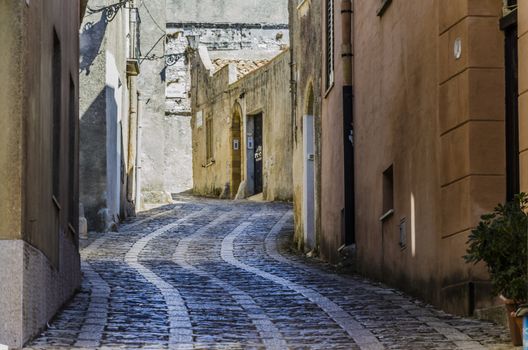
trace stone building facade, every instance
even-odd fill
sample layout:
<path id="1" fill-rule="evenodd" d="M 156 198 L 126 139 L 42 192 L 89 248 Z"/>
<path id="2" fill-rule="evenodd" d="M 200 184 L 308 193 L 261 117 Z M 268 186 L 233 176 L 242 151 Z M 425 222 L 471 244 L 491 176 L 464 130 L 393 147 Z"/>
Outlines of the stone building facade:
<path id="1" fill-rule="evenodd" d="M 141 182 L 146 201 L 162 201 L 170 198 L 169 194 L 193 189 L 192 168 L 192 147 L 190 83 L 190 61 L 186 53 L 188 49 L 187 35 L 194 35 L 198 37 L 201 44 L 208 47 L 211 58 L 253 58 L 268 59 L 276 55 L 288 42 L 288 33 L 287 2 L 283 0 L 268 0 L 252 3 L 242 0 L 224 0 L 220 1 L 202 0 L 192 2 L 180 0 L 168 0 L 166 4 L 166 19 L 167 34 L 165 52 L 167 59 L 167 66 L 164 75 L 166 79 L 166 103 L 163 115 L 156 115 L 157 138 L 143 137 L 145 152 L 142 165 L 143 177 Z"/>
<path id="2" fill-rule="evenodd" d="M 137 86 L 137 77 L 139 73 L 140 17 L 137 12 L 137 4 L 133 1 L 128 2 L 128 6 L 111 6 L 115 2 L 108 0 L 90 0 L 87 5 L 87 9 L 80 32 L 80 175 L 80 201 L 83 206 L 89 230 L 100 231 L 116 230 L 120 221 L 135 213 L 137 178 L 137 162 L 138 106 L 139 92 Z"/>
<path id="3" fill-rule="evenodd" d="M 322 110 L 321 105 L 323 93 L 322 88 L 322 38 L 321 34 L 322 22 L 322 2 L 310 0 L 300 2 L 296 0 L 289 0 L 290 27 L 292 99 L 293 139 L 293 180 L 295 231 L 295 241 L 298 247 L 307 251 L 317 248 L 321 233 L 321 130 Z"/>
<path id="4" fill-rule="evenodd" d="M 138 138 L 138 191 L 142 197 L 137 204 L 142 210 L 144 202 L 167 202 L 171 200 L 170 194 L 165 190 L 166 168 L 172 168 L 173 164 L 165 164 L 166 153 L 178 152 L 170 147 L 174 137 L 167 128 L 165 113 L 166 65 L 165 55 L 166 51 L 166 30 L 167 6 L 165 0 L 140 0 L 138 6 L 141 19 L 140 36 L 141 51 L 140 64 L 141 73 L 137 82 L 140 93 L 139 106 L 140 116 Z"/>
<path id="5" fill-rule="evenodd" d="M 194 194 L 241 199 L 262 193 L 263 200 L 292 200 L 292 130 L 291 105 L 289 85 L 290 55 L 288 49 L 269 61 L 257 59 L 251 60 L 210 59 L 207 48 L 202 45 L 195 55 L 192 64 L 192 125 Z"/>
<path id="6" fill-rule="evenodd" d="M 45 326 L 57 311 L 73 294 L 80 284 L 80 260 L 78 250 L 78 107 L 79 36 L 80 3 L 75 0 L 52 0 L 48 1 L 0 1 L 0 36 L 3 46 L 0 56 L 0 74 L 3 84 L 0 94 L 0 194 L 0 295 L 0 344 L 19 348 Z"/>
<path id="7" fill-rule="evenodd" d="M 525 23 L 524 9 L 513 1 L 422 1 L 418 2 L 325 0 L 321 7 L 313 1 L 290 1 L 291 37 L 296 96 L 293 105 L 297 124 L 310 113 L 315 114 L 313 146 L 306 146 L 304 137 L 294 140 L 294 158 L 296 242 L 309 250 L 314 246 L 322 258 L 335 262 L 340 260 L 345 252 L 353 257 L 358 272 L 398 287 L 451 312 L 488 317 L 496 302 L 492 297 L 485 267 L 466 264 L 463 259 L 469 234 L 482 215 L 526 188 L 526 161 L 524 86 L 526 75 L 523 63 Z M 306 224 L 305 198 L 312 190 L 315 194 L 314 214 L 310 218 L 313 231 Z M 314 149 L 313 181 L 306 182 L 307 158 Z M 314 97 L 305 91 L 310 84 L 310 69 L 323 78 L 315 82 Z M 321 48 L 322 55 L 307 55 L 305 49 L 314 45 Z M 305 37 L 306 32 L 318 32 L 313 26 L 320 27 L 321 38 Z M 518 44 L 518 52 L 508 53 L 508 42 Z M 315 108 L 305 108 L 308 100 Z M 515 32 L 507 31 L 513 24 Z"/>

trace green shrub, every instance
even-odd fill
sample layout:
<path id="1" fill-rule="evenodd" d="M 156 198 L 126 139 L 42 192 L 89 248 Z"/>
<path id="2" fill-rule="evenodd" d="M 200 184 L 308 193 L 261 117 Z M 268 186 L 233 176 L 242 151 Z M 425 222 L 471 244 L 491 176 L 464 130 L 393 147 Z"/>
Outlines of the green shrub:
<path id="1" fill-rule="evenodd" d="M 498 205 L 492 213 L 482 216 L 479 225 L 472 232 L 469 237 L 467 253 L 464 257 L 467 263 L 485 262 L 489 271 L 494 292 L 517 302 L 524 302 L 528 300 L 527 248 L 528 244 L 528 217 L 526 213 L 528 206 L 528 197 L 524 192 L 516 196 L 514 200 L 503 205 Z"/>

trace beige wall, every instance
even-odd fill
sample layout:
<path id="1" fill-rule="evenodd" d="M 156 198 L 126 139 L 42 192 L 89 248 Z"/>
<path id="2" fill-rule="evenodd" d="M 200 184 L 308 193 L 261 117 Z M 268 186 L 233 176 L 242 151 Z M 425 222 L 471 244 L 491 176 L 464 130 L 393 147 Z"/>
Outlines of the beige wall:
<path id="1" fill-rule="evenodd" d="M 203 47 L 200 53 L 196 55 L 193 66 L 192 82 L 193 116 L 191 121 L 193 130 L 193 172 L 194 194 L 219 196 L 231 182 L 231 120 L 236 107 L 240 106 L 242 113 L 242 127 L 243 133 L 241 145 L 242 153 L 242 182 L 247 178 L 245 165 L 247 157 L 245 126 L 248 116 L 258 113 L 263 114 L 263 196 L 265 200 L 291 200 L 292 196 L 292 142 L 289 82 L 289 51 L 284 52 L 262 67 L 237 80 L 235 65 L 231 64 L 222 68 L 213 75 L 203 61 L 208 61 L 206 52 Z M 208 163 L 206 157 L 206 119 L 209 115 L 212 119 L 214 133 L 213 140 L 213 153 L 214 163 Z M 196 116 L 199 111 L 203 116 L 203 125 L 198 128 Z"/>
<path id="2" fill-rule="evenodd" d="M 22 1 L 1 1 L 0 6 L 0 39 L 3 44 L 3 49 L 0 55 L 0 72 L 3 87 L 0 92 L 0 176 L 2 180 L 0 184 L 0 223 L 0 239 L 19 239 L 22 235 L 22 213 L 23 155 L 22 151 L 23 115 L 24 106 L 23 89 L 19 82 L 23 79 L 24 56 L 22 54 L 21 36 L 26 20 Z"/>
<path id="3" fill-rule="evenodd" d="M 519 129 L 520 163 L 520 190 L 528 193 L 528 118 L 528 59 L 528 2 L 520 0 L 518 7 L 518 32 L 519 40 L 518 44 L 519 56 Z"/>
<path id="4" fill-rule="evenodd" d="M 469 282 L 474 282 L 477 290 L 477 308 L 486 306 L 490 299 L 485 281 L 487 276 L 482 266 L 466 265 L 463 259 L 469 232 L 478 222 L 480 216 L 505 199 L 503 37 L 498 25 L 503 1 L 441 0 L 415 2 L 393 2 L 380 19 L 376 16 L 377 2 L 355 1 L 355 86 L 356 184 L 357 252 L 361 271 L 411 292 L 454 312 L 465 313 L 469 310 Z M 392 164 L 394 168 L 394 214 L 381 223 L 379 219 L 383 212 L 382 172 Z M 406 247 L 401 249 L 399 225 L 403 219 L 406 223 Z M 454 57 L 454 43 L 458 37 L 461 41 L 461 57 Z"/>
<path id="5" fill-rule="evenodd" d="M 78 150 L 78 135 L 79 1 L 65 0 L 51 0 L 46 2 L 4 1 L 0 3 L 0 38 L 5 45 L 0 54 L 0 74 L 4 87 L 0 93 L 0 195 L 0 281 L 0 344 L 18 347 L 43 328 L 64 302 L 69 299 L 80 283 L 80 265 L 78 249 L 78 184 L 77 180 Z M 58 174 L 59 188 L 55 195 L 52 187 L 53 173 L 53 142 L 60 142 Z M 60 65 L 57 74 L 53 74 L 54 31 L 60 43 Z M 53 117 L 59 115 L 61 130 L 57 136 L 53 135 Z M 59 89 L 54 89 L 53 77 L 58 78 Z M 53 91 L 60 97 L 54 108 Z"/>
<path id="6" fill-rule="evenodd" d="M 322 100 L 321 129 L 321 231 L 319 239 L 319 249 L 322 257 L 333 262 L 337 262 L 339 247 L 344 244 L 344 210 L 345 206 L 344 147 L 344 140 L 343 122 L 344 114 L 343 87 L 347 85 L 346 80 L 343 57 L 341 55 L 343 38 L 341 10 L 342 0 L 334 0 L 334 83 L 327 88 L 327 74 L 325 64 L 321 71 L 323 75 L 322 84 L 323 95 Z M 325 31 L 323 30 L 323 48 L 327 47 Z M 326 9 L 323 5 L 323 26 Z M 323 63 L 327 57 L 323 55 Z"/>

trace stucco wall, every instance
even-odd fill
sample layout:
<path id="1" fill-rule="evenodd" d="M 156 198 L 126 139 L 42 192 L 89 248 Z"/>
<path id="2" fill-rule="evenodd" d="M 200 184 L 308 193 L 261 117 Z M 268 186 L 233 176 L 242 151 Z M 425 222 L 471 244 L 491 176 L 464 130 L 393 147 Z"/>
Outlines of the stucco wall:
<path id="1" fill-rule="evenodd" d="M 236 66 L 232 64 L 225 66 L 213 75 L 204 62 L 208 61 L 206 49 L 202 49 L 193 62 L 193 86 L 192 90 L 193 102 L 193 159 L 194 193 L 204 195 L 220 195 L 226 186 L 230 189 L 231 171 L 231 121 L 236 108 L 241 108 L 242 126 L 241 148 L 242 152 L 242 180 L 247 180 L 246 160 L 248 159 L 246 133 L 248 116 L 258 113 L 263 113 L 263 196 L 265 200 L 290 200 L 292 196 L 292 159 L 291 104 L 289 89 L 289 51 L 284 52 L 264 66 L 237 80 Z M 208 163 L 206 156 L 206 121 L 207 116 L 212 118 L 214 134 L 213 139 L 213 153 L 214 163 Z M 202 122 L 197 121 L 197 113 L 203 114 Z"/>
<path id="2" fill-rule="evenodd" d="M 125 215 L 126 211 L 122 208 L 125 204 L 121 199 L 122 179 L 126 179 L 126 175 L 122 176 L 122 161 L 126 166 L 129 161 L 128 157 L 129 131 L 129 117 L 128 113 L 129 95 L 126 67 L 128 32 L 128 11 L 122 8 L 111 21 L 107 21 L 105 12 L 91 13 L 91 9 L 99 9 L 112 3 L 108 0 L 91 0 L 87 3 L 89 7 L 82 24 L 80 35 L 81 64 L 80 71 L 81 92 L 80 97 L 80 154 L 81 158 L 80 171 L 81 202 L 84 207 L 89 229 L 96 231 L 112 229 Z"/>
<path id="3" fill-rule="evenodd" d="M 22 54 L 21 35 L 26 19 L 23 12 L 22 2 L 1 2 L 0 7 L 0 39 L 5 44 L 0 57 L 0 73 L 3 80 L 4 88 L 0 89 L 0 154 L 0 176 L 2 180 L 0 186 L 0 195 L 3 199 L 0 203 L 0 239 L 12 239 L 21 238 L 22 232 L 22 186 L 23 182 L 22 165 L 22 149 L 23 101 L 23 87 L 19 85 L 23 77 L 24 58 Z"/>
<path id="4" fill-rule="evenodd" d="M 333 84 L 326 84 L 326 64 L 321 71 L 323 75 L 322 82 L 323 86 L 321 125 L 321 233 L 319 239 L 319 252 L 322 257 L 333 262 L 337 262 L 339 247 L 344 244 L 345 196 L 344 184 L 345 185 L 344 171 L 343 120 L 344 116 L 343 87 L 345 83 L 342 54 L 342 32 L 341 1 L 334 1 L 334 71 Z M 322 46 L 326 48 L 326 35 L 323 36 Z M 323 6 L 323 11 L 327 10 Z"/>
<path id="5" fill-rule="evenodd" d="M 141 93 L 139 105 L 140 117 L 140 137 L 139 160 L 141 184 L 140 185 L 144 200 L 162 200 L 166 191 L 165 185 L 167 168 L 160 164 L 165 158 L 172 141 L 166 132 L 165 99 L 165 43 L 164 36 L 166 32 L 166 0 L 144 1 L 139 8 L 141 20 L 141 50 L 143 57 L 148 55 L 152 59 L 141 59 L 141 73 L 137 81 L 138 89 Z"/>
<path id="6" fill-rule="evenodd" d="M 475 307 L 486 307 L 491 301 L 484 267 L 465 264 L 463 257 L 469 232 L 478 222 L 480 216 L 504 200 L 504 138 L 503 37 L 497 25 L 503 1 L 458 1 L 456 7 L 449 1 L 428 0 L 417 3 L 393 2 L 380 19 L 376 15 L 377 3 L 355 1 L 355 91 L 356 189 L 357 251 L 360 270 L 367 275 L 383 280 L 456 313 L 470 313 L 471 288 L 475 288 Z M 394 175 L 394 214 L 380 222 L 383 211 L 383 172 L 392 164 Z M 454 41 L 461 38 L 462 55 L 457 59 L 454 54 Z M 400 241 L 400 225 L 403 220 L 404 242 Z M 411 16 L 413 21 L 401 21 Z"/>
<path id="7" fill-rule="evenodd" d="M 197 0 L 193 1 L 179 0 L 167 0 L 167 22 L 223 23 L 280 23 L 278 24 L 288 23 L 288 0 Z"/>
<path id="8" fill-rule="evenodd" d="M 520 190 L 528 193 L 528 124 L 526 119 L 528 115 L 528 66 L 527 62 L 528 56 L 528 4 L 524 1 L 518 1 L 518 35 L 519 39 L 518 43 L 519 55 L 518 59 L 519 65 L 519 88 L 519 122 L 520 170 Z"/>
<path id="9" fill-rule="evenodd" d="M 0 168 L 9 170 L 2 178 L 0 189 L 4 202 L 9 208 L 0 206 L 0 261 L 0 311 L 0 344 L 18 347 L 43 328 L 60 307 L 73 293 L 80 283 L 80 268 L 77 231 L 78 205 L 77 160 L 78 106 L 78 61 L 79 1 L 52 0 L 48 2 L 1 2 L 0 7 L 0 36 L 9 49 L 0 53 L 0 70 L 8 86 L 0 94 L 0 121 L 2 142 L 8 142 L 0 148 Z M 54 143 L 61 152 L 53 156 Z M 52 184 L 53 180 L 59 180 L 55 188 Z"/>

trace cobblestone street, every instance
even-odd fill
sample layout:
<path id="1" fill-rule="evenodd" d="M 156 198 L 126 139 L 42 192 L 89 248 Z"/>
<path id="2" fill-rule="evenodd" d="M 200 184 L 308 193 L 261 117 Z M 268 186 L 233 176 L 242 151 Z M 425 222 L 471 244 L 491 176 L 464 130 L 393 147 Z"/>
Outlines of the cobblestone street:
<path id="1" fill-rule="evenodd" d="M 293 227 L 291 209 L 288 204 L 240 202 L 230 202 L 181 197 L 175 204 L 152 210 L 123 225 L 118 233 L 110 233 L 82 242 L 82 266 L 84 277 L 82 289 L 41 335 L 27 347 L 33 349 L 79 348 L 126 349 L 423 349 L 470 349 L 507 348 L 507 330 L 489 323 L 451 316 L 394 290 L 358 277 L 337 275 L 326 265 L 290 254 L 286 249 Z"/>

